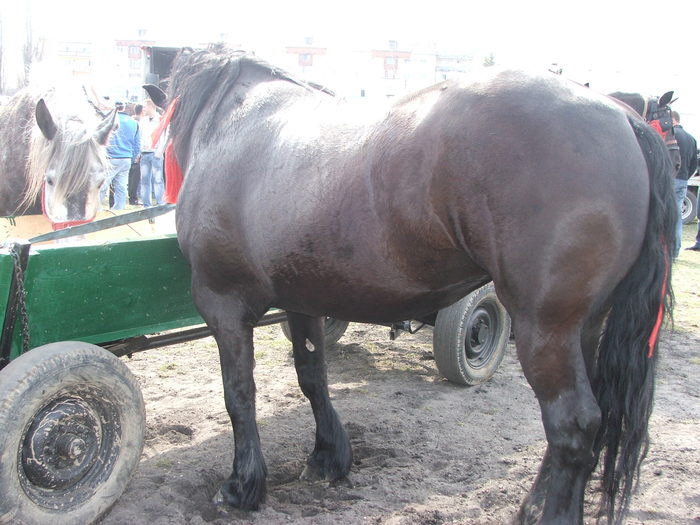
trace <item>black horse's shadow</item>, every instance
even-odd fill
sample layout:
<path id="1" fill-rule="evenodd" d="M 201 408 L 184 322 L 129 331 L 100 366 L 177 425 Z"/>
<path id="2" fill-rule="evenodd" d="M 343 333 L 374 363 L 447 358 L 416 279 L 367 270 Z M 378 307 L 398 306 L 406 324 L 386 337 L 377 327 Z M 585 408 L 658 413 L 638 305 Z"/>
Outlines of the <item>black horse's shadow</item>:
<path id="1" fill-rule="evenodd" d="M 197 426 L 186 424 L 174 409 L 149 421 L 146 450 L 150 441 L 168 439 L 174 447 L 142 461 L 132 481 L 113 511 L 116 519 L 144 508 L 157 509 L 163 505 L 162 512 L 201 516 L 207 522 L 218 519 L 250 521 L 266 520 L 266 509 L 299 518 L 341 511 L 362 502 L 385 507 L 380 514 L 399 512 L 409 504 L 421 504 L 439 493 L 429 487 L 416 494 L 415 488 L 433 471 L 438 471 L 451 483 L 463 485 L 462 491 L 476 490 L 491 480 L 495 481 L 509 477 L 509 469 L 517 460 L 505 460 L 501 454 L 481 439 L 482 445 L 459 446 L 462 454 L 451 457 L 455 451 L 437 448 L 433 437 L 451 433 L 455 441 L 476 442 L 478 419 L 493 416 L 493 408 L 512 386 L 513 375 L 519 375 L 520 395 L 528 395 L 518 364 L 512 355 L 507 358 L 504 372 L 484 385 L 468 388 L 454 385 L 440 378 L 432 361 L 422 360 L 424 345 L 410 343 L 413 349 L 397 348 L 396 342 L 336 343 L 327 349 L 330 395 L 344 422 L 353 450 L 353 463 L 349 476 L 336 482 L 299 480 L 314 443 L 314 418 L 308 403 L 295 385 L 273 395 L 274 414 L 259 418 L 260 436 L 268 470 L 268 499 L 260 513 L 218 507 L 211 501 L 231 466 L 231 432 L 225 428 L 228 418 L 222 406 L 220 414 L 222 430 L 214 436 L 197 443 Z M 285 360 L 275 366 L 293 371 L 293 363 L 286 350 L 277 350 L 276 358 Z M 531 437 L 517 445 L 521 449 L 541 445 L 542 435 L 535 431 Z M 534 459 L 522 475 L 533 477 L 537 466 Z M 522 416 L 536 423 L 536 407 L 533 401 L 530 414 Z M 260 385 L 258 397 L 263 403 L 268 389 Z M 446 416 L 450 429 L 440 429 Z M 442 403 L 448 403 L 447 411 L 436 409 Z M 392 361 L 397 365 L 387 369 L 387 361 Z M 473 466 L 465 471 L 464 464 Z"/>

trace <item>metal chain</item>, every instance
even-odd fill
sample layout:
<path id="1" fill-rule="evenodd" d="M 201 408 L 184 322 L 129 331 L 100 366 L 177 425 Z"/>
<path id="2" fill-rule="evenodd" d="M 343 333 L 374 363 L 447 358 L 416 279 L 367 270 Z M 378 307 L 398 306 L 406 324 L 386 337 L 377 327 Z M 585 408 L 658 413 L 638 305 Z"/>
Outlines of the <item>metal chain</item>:
<path id="1" fill-rule="evenodd" d="M 29 350 L 30 339 L 29 322 L 26 305 L 26 292 L 23 277 L 23 272 L 20 261 L 20 253 L 16 250 L 11 250 L 14 267 L 14 273 L 16 281 L 16 297 L 21 326 L 22 346 L 22 352 L 25 353 Z"/>

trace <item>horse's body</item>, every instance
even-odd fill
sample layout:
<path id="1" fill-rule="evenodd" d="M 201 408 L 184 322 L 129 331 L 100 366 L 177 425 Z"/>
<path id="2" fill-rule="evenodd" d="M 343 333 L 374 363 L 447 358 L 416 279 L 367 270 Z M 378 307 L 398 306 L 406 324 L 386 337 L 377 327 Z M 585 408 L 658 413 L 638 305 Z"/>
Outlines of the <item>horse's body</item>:
<path id="1" fill-rule="evenodd" d="M 255 508 L 264 500 L 266 472 L 255 421 L 253 326 L 271 305 L 288 311 L 299 384 L 311 403 L 317 423 L 315 447 L 306 472 L 332 479 L 348 474 L 351 464 L 350 442 L 329 400 L 323 354 L 323 315 L 352 321 L 381 322 L 417 318 L 450 304 L 491 279 L 512 318 L 519 359 L 540 403 L 549 447 L 540 474 L 518 517 L 523 523 L 540 514 L 542 523 L 581 523 L 584 486 L 602 450 L 607 448 L 604 479 L 606 511 L 613 516 L 616 495 L 624 508 L 644 446 L 653 386 L 653 358 L 647 358 L 647 346 L 662 298 L 667 246 L 673 235 L 673 205 L 669 162 L 659 137 L 638 118 L 606 98 L 558 79 L 507 71 L 470 85 L 449 81 L 397 101 L 389 110 L 368 115 L 245 55 L 206 51 L 183 55 L 175 64 L 169 96 L 180 98 L 171 125 L 175 153 L 186 176 L 176 210 L 179 243 L 191 265 L 193 300 L 215 335 L 220 351 L 226 403 L 235 431 L 235 457 L 232 475 L 219 491 L 219 500 L 241 508 Z M 607 335 L 597 344 L 607 315 Z"/>
<path id="2" fill-rule="evenodd" d="M 38 214 L 44 212 L 54 224 L 77 222 L 92 219 L 99 209 L 99 188 L 105 178 L 106 162 L 105 145 L 114 122 L 114 116 L 110 115 L 103 119 L 99 118 L 95 109 L 89 102 L 86 94 L 77 86 L 73 88 L 38 90 L 32 87 L 22 90 L 0 108 L 0 141 L 3 145 L 3 153 L 0 157 L 0 215 Z"/>

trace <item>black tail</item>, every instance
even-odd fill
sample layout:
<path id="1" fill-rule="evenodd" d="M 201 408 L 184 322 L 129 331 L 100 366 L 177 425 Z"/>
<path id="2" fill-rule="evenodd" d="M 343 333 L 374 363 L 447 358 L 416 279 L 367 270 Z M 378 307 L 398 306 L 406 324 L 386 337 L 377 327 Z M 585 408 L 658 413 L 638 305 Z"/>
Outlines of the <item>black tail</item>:
<path id="1" fill-rule="evenodd" d="M 671 162 L 663 142 L 658 134 L 643 122 L 629 118 L 646 160 L 650 182 L 650 199 L 646 233 L 641 253 L 625 278 L 621 281 L 613 292 L 611 308 L 599 349 L 594 389 L 602 414 L 602 423 L 593 449 L 597 457 L 605 450 L 602 462 L 602 510 L 609 523 L 620 523 L 626 513 L 636 477 L 648 449 L 648 423 L 653 403 L 656 350 L 656 342 L 652 348 L 653 353 L 649 357 L 649 345 L 661 307 L 670 318 L 672 310 L 673 296 L 671 289 L 671 258 L 674 247 L 677 209 L 673 195 Z"/>

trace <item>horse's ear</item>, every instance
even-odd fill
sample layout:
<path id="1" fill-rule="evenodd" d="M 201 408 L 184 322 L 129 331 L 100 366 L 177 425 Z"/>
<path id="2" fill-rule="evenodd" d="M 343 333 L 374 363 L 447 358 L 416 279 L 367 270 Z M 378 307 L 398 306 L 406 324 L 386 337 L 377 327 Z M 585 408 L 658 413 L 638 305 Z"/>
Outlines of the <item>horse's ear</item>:
<path id="1" fill-rule="evenodd" d="M 165 103 L 167 98 L 165 93 L 157 86 L 152 84 L 147 84 L 142 86 L 143 88 L 148 94 L 151 99 L 158 107 L 163 108 L 165 107 Z"/>
<path id="2" fill-rule="evenodd" d="M 37 102 L 35 114 L 37 124 L 45 137 L 49 140 L 53 140 L 57 132 L 57 127 L 53 119 L 43 98 Z"/>
<path id="3" fill-rule="evenodd" d="M 116 120 L 117 112 L 118 111 L 114 110 L 100 123 L 97 129 L 93 135 L 98 144 L 102 145 L 106 145 L 110 135 L 111 131 L 118 128 L 118 121 Z"/>
<path id="4" fill-rule="evenodd" d="M 668 105 L 673 97 L 674 91 L 669 91 L 663 95 L 659 98 L 658 105 L 662 107 Z"/>

